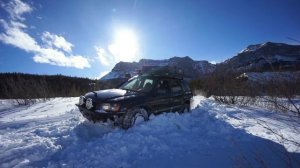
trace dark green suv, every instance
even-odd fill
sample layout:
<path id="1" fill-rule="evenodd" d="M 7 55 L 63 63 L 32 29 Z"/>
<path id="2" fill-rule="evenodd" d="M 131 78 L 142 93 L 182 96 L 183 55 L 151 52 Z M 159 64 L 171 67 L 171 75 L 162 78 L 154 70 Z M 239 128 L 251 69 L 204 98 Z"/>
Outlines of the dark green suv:
<path id="1" fill-rule="evenodd" d="M 89 120 L 94 121 L 111 119 L 117 124 L 121 125 L 122 128 L 127 129 L 134 125 L 137 122 L 148 120 L 150 114 L 158 114 L 164 112 L 182 112 L 189 111 L 192 95 L 192 93 L 186 81 L 181 77 L 172 76 L 167 74 L 145 74 L 133 77 L 116 89 L 111 89 L 95 91 L 87 93 L 83 96 L 80 96 L 79 103 L 77 105 L 83 116 Z"/>

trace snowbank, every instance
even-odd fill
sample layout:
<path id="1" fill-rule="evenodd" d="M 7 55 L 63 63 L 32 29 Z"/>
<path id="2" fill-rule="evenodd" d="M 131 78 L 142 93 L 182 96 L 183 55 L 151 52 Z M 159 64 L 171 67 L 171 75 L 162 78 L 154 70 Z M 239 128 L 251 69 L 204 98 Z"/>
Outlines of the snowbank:
<path id="1" fill-rule="evenodd" d="M 166 113 L 156 116 L 151 116 L 150 121 L 137 125 L 126 131 L 107 123 L 91 123 L 85 120 L 74 105 L 79 98 L 57 98 L 44 103 L 39 103 L 26 108 L 18 107 L 0 114 L 0 167 L 22 167 L 26 166 L 35 167 L 153 167 L 256 167 L 265 165 L 272 167 L 284 167 L 289 164 L 293 166 L 300 166 L 293 160 L 300 159 L 300 150 L 292 143 L 285 143 L 284 147 L 268 130 L 264 128 L 263 123 L 275 129 L 299 142 L 300 136 L 292 129 L 299 124 L 295 121 L 287 120 L 286 116 L 253 108 L 242 108 L 220 105 L 209 99 L 199 96 L 194 99 L 192 112 L 183 114 L 173 113 Z M 257 121 L 263 121 L 260 126 Z"/>

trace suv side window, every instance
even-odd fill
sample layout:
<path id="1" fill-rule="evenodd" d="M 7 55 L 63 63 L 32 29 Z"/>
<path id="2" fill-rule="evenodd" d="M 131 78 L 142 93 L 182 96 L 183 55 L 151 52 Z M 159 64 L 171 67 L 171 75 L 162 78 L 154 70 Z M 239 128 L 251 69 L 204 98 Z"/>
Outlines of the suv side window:
<path id="1" fill-rule="evenodd" d="M 164 94 L 168 93 L 169 89 L 169 84 L 168 80 L 160 79 L 157 85 L 157 93 L 160 94 Z"/>
<path id="2" fill-rule="evenodd" d="M 171 87 L 171 91 L 174 95 L 174 93 L 177 94 L 183 93 L 182 92 L 182 88 L 179 82 L 180 81 L 175 80 L 171 80 L 170 89 Z"/>
<path id="3" fill-rule="evenodd" d="M 182 82 L 183 88 L 185 92 L 191 92 L 189 85 L 184 79 Z"/>
<path id="4" fill-rule="evenodd" d="M 144 87 L 148 84 L 148 83 L 152 85 L 153 85 L 153 79 L 146 79 L 144 82 L 143 88 Z"/>

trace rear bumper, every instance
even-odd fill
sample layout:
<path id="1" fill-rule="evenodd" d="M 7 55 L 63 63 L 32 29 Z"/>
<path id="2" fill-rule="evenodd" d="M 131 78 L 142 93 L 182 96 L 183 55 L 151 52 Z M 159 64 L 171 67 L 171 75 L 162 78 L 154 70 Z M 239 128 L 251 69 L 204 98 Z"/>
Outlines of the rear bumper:
<path id="1" fill-rule="evenodd" d="M 124 114 L 124 112 L 110 112 L 100 111 L 102 112 L 98 111 L 99 112 L 95 111 L 92 111 L 85 108 L 77 104 L 75 104 L 79 109 L 79 110 L 83 116 L 87 119 L 91 121 L 104 120 L 110 119 L 114 119 L 115 116 L 119 116 Z"/>

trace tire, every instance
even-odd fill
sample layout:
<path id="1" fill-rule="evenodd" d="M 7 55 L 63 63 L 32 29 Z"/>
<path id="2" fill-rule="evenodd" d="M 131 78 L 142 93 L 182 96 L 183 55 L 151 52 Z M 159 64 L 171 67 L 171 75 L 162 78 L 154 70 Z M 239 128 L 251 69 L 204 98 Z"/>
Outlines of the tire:
<path id="1" fill-rule="evenodd" d="M 136 124 L 136 122 L 140 120 L 147 121 L 149 120 L 149 116 L 146 110 L 142 108 L 134 108 L 130 110 L 124 115 L 122 123 L 122 127 L 123 129 L 127 129 L 131 127 L 135 124 Z"/>

